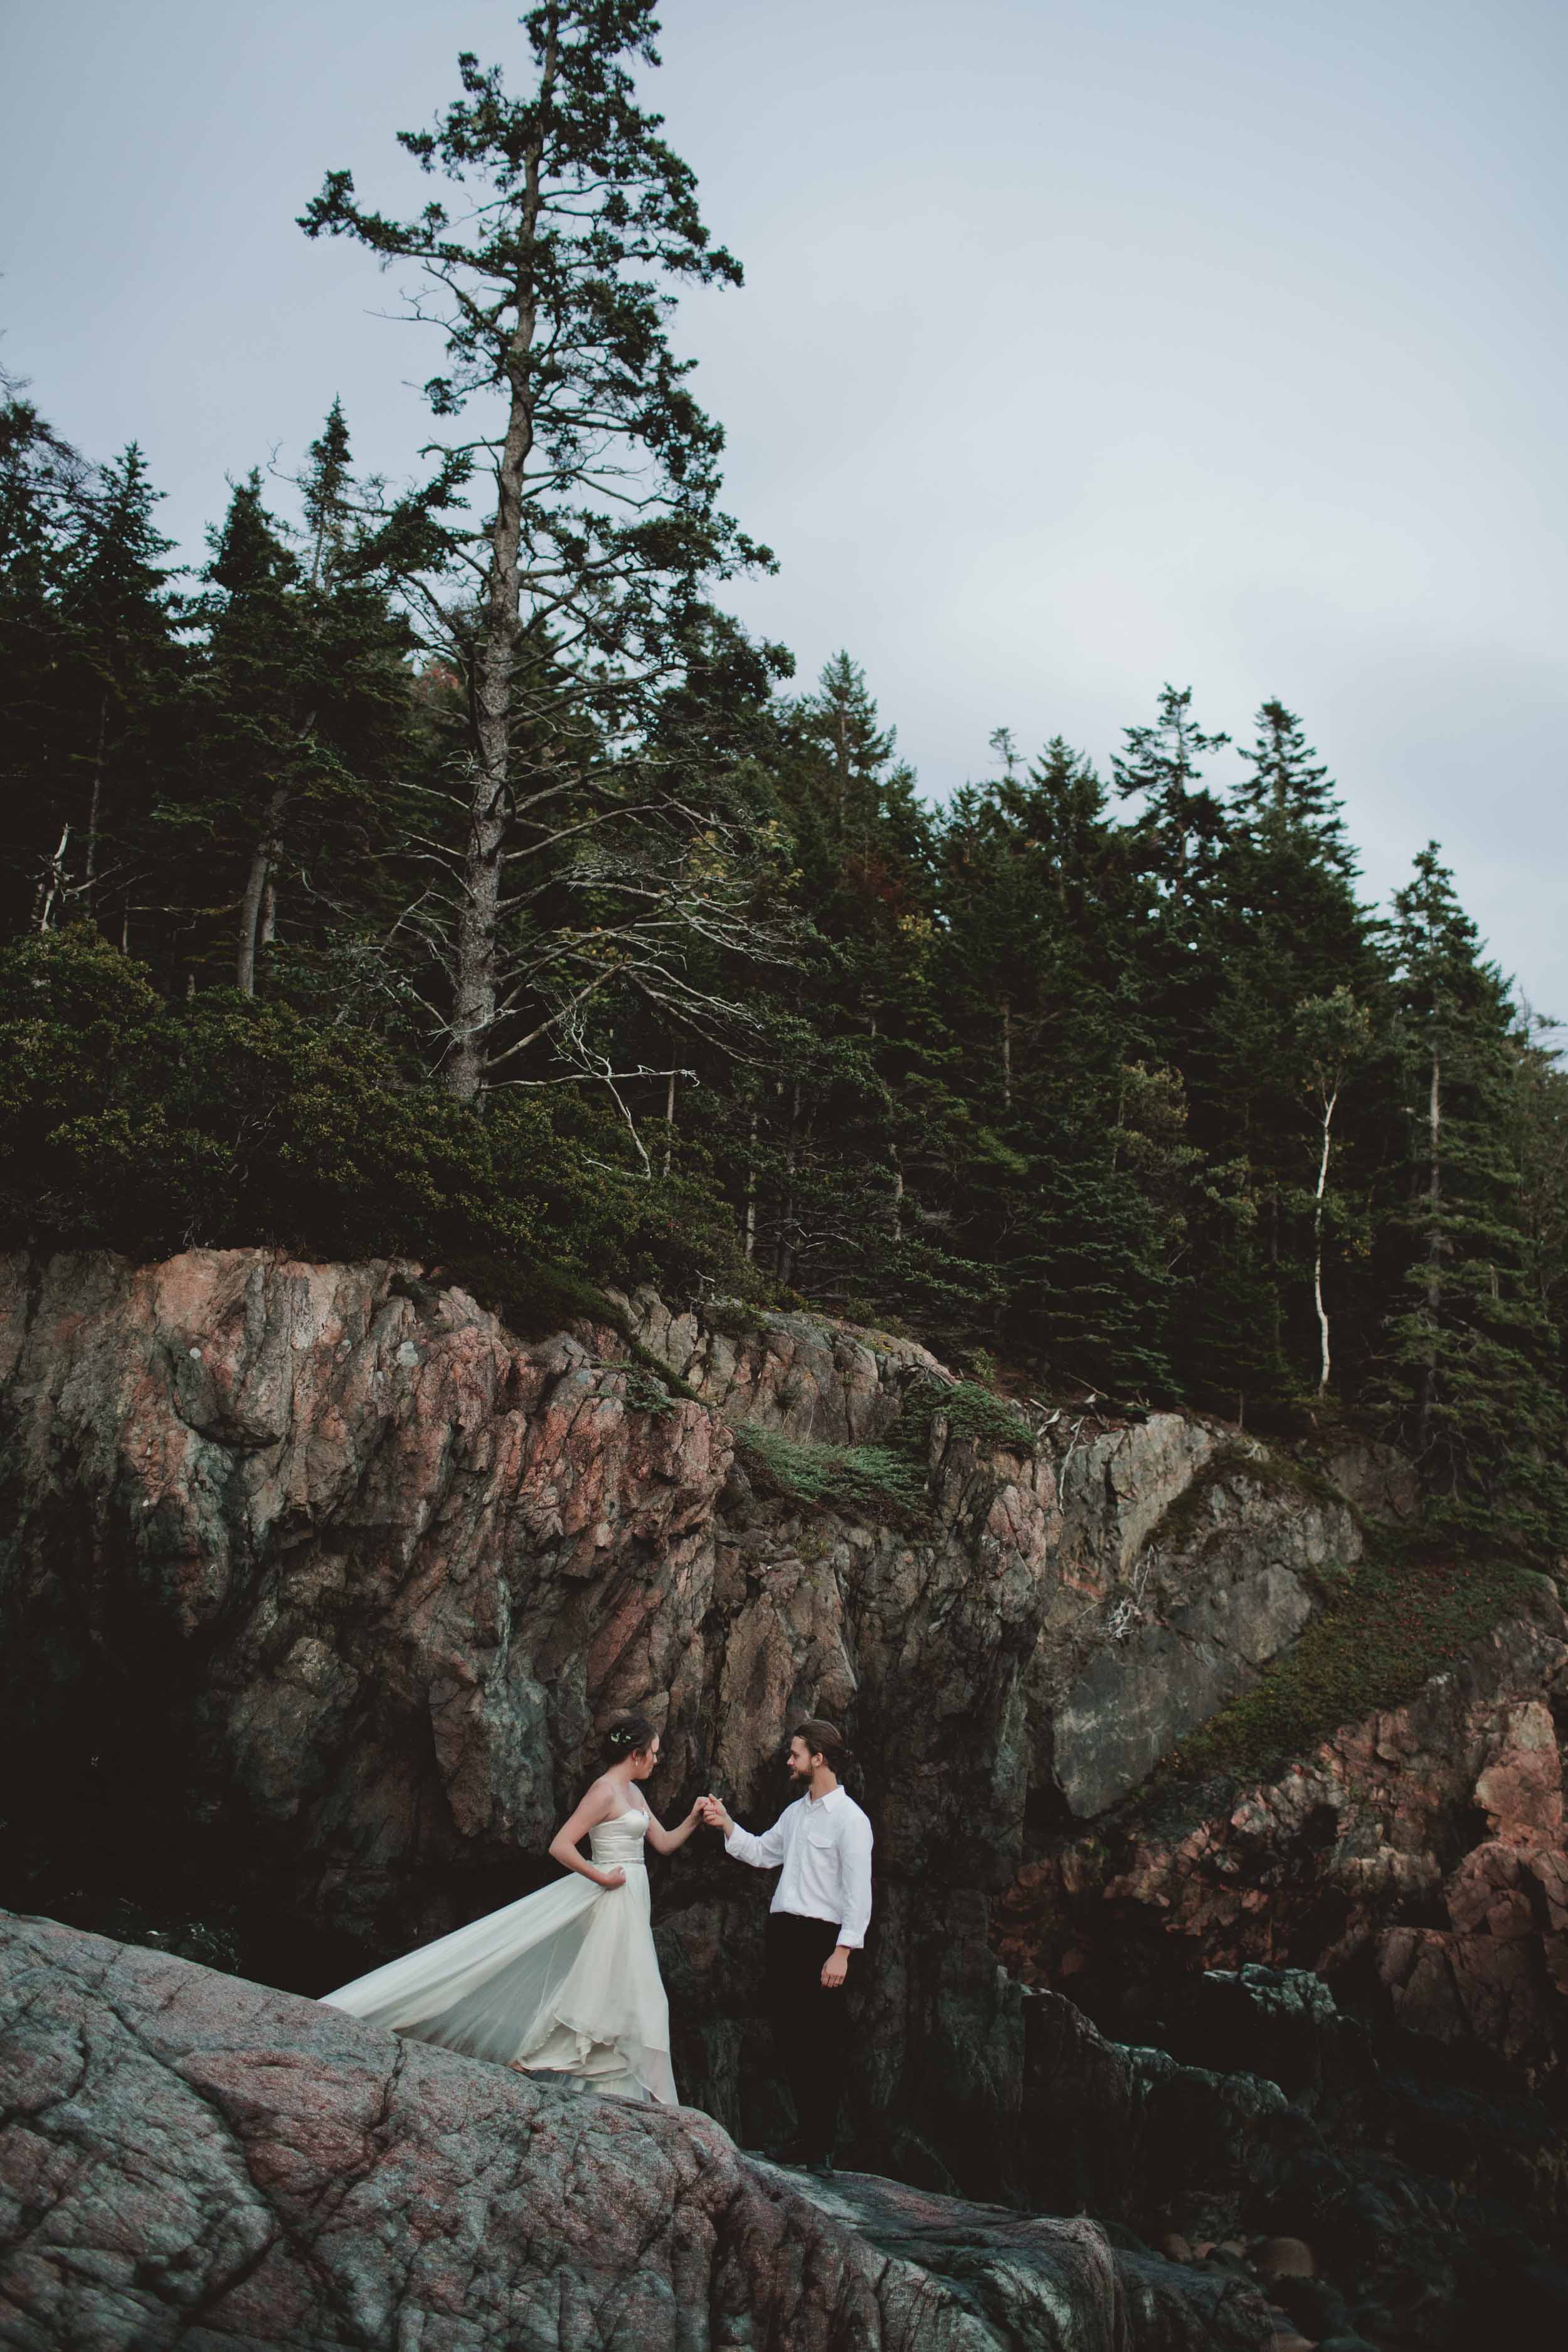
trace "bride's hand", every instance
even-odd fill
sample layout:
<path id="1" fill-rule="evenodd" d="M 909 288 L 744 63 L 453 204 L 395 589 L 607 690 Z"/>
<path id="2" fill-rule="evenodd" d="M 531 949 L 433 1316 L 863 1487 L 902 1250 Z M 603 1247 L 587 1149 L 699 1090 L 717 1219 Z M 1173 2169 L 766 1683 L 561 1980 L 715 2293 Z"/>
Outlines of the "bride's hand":
<path id="1" fill-rule="evenodd" d="M 612 1891 L 623 1886 L 626 1883 L 626 1874 L 624 1869 L 617 1866 L 602 1874 L 599 1881 L 601 1887 L 606 1891 Z"/>

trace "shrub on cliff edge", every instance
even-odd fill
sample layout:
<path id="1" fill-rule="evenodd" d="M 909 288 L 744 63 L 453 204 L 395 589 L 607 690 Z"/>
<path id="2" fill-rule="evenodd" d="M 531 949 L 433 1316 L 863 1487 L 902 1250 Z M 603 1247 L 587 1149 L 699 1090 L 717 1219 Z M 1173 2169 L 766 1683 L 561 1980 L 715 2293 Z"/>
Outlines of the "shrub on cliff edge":
<path id="1" fill-rule="evenodd" d="M 678 1290 L 735 1255 L 727 1223 L 696 1177 L 647 1175 L 633 1157 L 624 1124 L 566 1087 L 492 1098 L 481 1119 L 427 1078 L 409 1076 L 382 1042 L 362 1030 L 314 1021 L 284 1005 L 214 990 L 175 1007 L 160 997 L 146 969 L 86 930 L 33 938 L 0 951 L 0 1239 L 15 1247 L 109 1246 L 142 1259 L 193 1246 L 273 1245 L 322 1257 L 406 1256 L 453 1263 L 477 1255 L 527 1271 L 660 1282 Z"/>

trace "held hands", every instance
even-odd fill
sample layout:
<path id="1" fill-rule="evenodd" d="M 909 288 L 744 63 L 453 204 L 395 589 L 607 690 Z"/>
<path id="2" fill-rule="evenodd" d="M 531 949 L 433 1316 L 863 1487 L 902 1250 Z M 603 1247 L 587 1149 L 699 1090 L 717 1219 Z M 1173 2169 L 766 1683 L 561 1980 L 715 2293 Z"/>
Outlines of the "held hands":
<path id="1" fill-rule="evenodd" d="M 735 1825 L 721 1801 L 710 1794 L 700 1798 L 693 1808 L 691 1818 L 709 1827 L 721 1830 L 727 1837 Z M 821 1969 L 820 1981 L 824 1989 L 829 1990 L 842 1990 L 847 1980 L 848 1963 L 848 1950 L 840 1945 L 828 1956 Z"/>

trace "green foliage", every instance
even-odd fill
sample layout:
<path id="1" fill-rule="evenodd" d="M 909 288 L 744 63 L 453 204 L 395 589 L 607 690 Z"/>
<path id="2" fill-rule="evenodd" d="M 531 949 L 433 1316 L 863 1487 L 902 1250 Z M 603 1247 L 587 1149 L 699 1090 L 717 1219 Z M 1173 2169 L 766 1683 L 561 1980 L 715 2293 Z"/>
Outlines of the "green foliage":
<path id="1" fill-rule="evenodd" d="M 1166 1764 L 1161 1779 L 1197 1780 L 1220 1772 L 1242 1781 L 1262 1780 L 1291 1758 L 1305 1754 L 1339 1727 L 1405 1702 L 1448 1662 L 1461 1655 L 1505 1616 L 1527 1610 L 1540 1580 L 1496 1554 L 1436 1552 L 1426 1540 L 1405 1543 L 1383 1535 L 1356 1570 L 1344 1575 L 1333 1598 L 1286 1654 L 1266 1665 L 1257 1685 L 1216 1716 Z"/>
<path id="2" fill-rule="evenodd" d="M 795 1440 L 749 1424 L 740 1424 L 735 1431 L 737 1450 L 754 1486 L 808 1509 L 827 1509 L 911 1527 L 923 1521 L 926 1508 L 925 1481 L 903 1453 L 879 1446 L 840 1447 Z"/>
<path id="3" fill-rule="evenodd" d="M 0 371 L 0 755 L 7 813 L 5 856 L 0 862 L 0 928 L 106 915 L 121 919 L 139 880 L 138 837 L 160 781 L 183 757 L 183 695 L 190 665 L 178 635 L 183 611 L 166 562 L 173 543 L 155 529 L 158 494 L 134 443 L 110 464 L 93 467 L 59 438 Z"/>
<path id="4" fill-rule="evenodd" d="M 522 88 L 466 51 L 457 60 L 460 91 L 427 130 L 398 134 L 403 150 L 449 192 L 400 220 L 363 203 L 349 171 L 332 171 L 299 221 L 310 236 L 344 237 L 426 281 L 409 316 L 441 328 L 445 364 L 424 389 L 442 427 L 476 400 L 503 404 L 499 420 L 426 452 L 435 468 L 420 488 L 379 509 L 371 550 L 403 583 L 436 666 L 468 688 L 444 707 L 460 789 L 444 773 L 417 826 L 427 1003 L 443 1034 L 446 1083 L 466 1101 L 515 1076 L 515 1058 L 545 1037 L 579 1074 L 610 1063 L 597 1050 L 609 1020 L 651 1011 L 665 1033 L 658 1066 L 687 1066 L 668 1039 L 747 1025 L 730 996 L 702 983 L 721 936 L 732 962 L 757 957 L 770 927 L 755 840 L 731 805 L 731 761 L 694 718 L 722 714 L 721 740 L 789 664 L 708 601 L 714 584 L 773 561 L 721 508 L 721 428 L 701 410 L 668 338 L 673 287 L 738 285 L 742 269 L 701 220 L 694 174 L 660 135 L 661 118 L 637 102 L 658 28 L 648 0 L 554 0 L 521 18 L 528 55 Z M 315 472 L 332 466 L 329 435 Z"/>
<path id="5" fill-rule="evenodd" d="M 1037 1443 L 1030 1423 L 1016 1410 L 984 1386 L 970 1381 L 946 1384 L 928 1375 L 918 1375 L 908 1384 L 902 1402 L 896 1441 L 900 1449 L 923 1465 L 928 1456 L 933 1422 L 942 1420 L 952 1436 L 974 1440 L 980 1445 L 1031 1454 Z"/>
<path id="6" fill-rule="evenodd" d="M 673 1398 L 664 1381 L 635 1361 L 627 1370 L 625 1390 L 625 1400 L 629 1410 L 645 1412 L 662 1412 L 671 1410 Z"/>
<path id="7" fill-rule="evenodd" d="M 1400 1284 L 1374 1371 L 1374 1391 L 1424 1472 L 1436 1504 L 1453 1522 L 1485 1527 L 1499 1515 L 1539 1544 L 1560 1542 L 1568 1522 L 1563 1457 L 1568 1440 L 1561 1339 L 1545 1314 L 1521 1209 L 1514 1108 L 1522 1065 L 1517 1022 L 1501 973 L 1481 955 L 1479 940 L 1432 844 L 1416 858 L 1414 880 L 1396 895 L 1391 932 L 1392 1056 L 1406 1109 L 1402 1192 L 1391 1203 L 1383 1238 L 1389 1270 Z"/>
<path id="8" fill-rule="evenodd" d="M 214 990 L 171 1008 L 143 969 L 89 933 L 65 933 L 19 944 L 0 953 L 0 1220 L 10 1241 L 44 1244 L 104 1244 L 143 1257 L 186 1246 L 265 1244 L 327 1256 L 411 1256 L 463 1269 L 520 1328 L 555 1328 L 568 1315 L 614 1320 L 586 1278 L 609 1275 L 689 1286 L 698 1271 L 733 1254 L 724 1224 L 700 1187 L 680 1177 L 645 1179 L 631 1160 L 619 1122 L 567 1094 L 508 1097 L 480 1120 L 428 1081 L 405 1076 L 377 1040 L 356 1029 L 323 1030 L 284 1007 Z"/>

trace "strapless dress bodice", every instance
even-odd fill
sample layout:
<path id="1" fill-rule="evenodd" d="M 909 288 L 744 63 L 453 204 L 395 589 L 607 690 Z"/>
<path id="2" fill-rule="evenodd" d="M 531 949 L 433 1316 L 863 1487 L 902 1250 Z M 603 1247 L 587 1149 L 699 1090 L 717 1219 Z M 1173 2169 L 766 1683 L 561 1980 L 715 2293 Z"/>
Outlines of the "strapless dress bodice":
<path id="1" fill-rule="evenodd" d="M 590 1851 L 595 1865 L 605 1869 L 646 1866 L 645 1843 L 649 1817 L 642 1808 L 633 1808 L 616 1818 L 597 1825 L 590 1832 Z"/>

